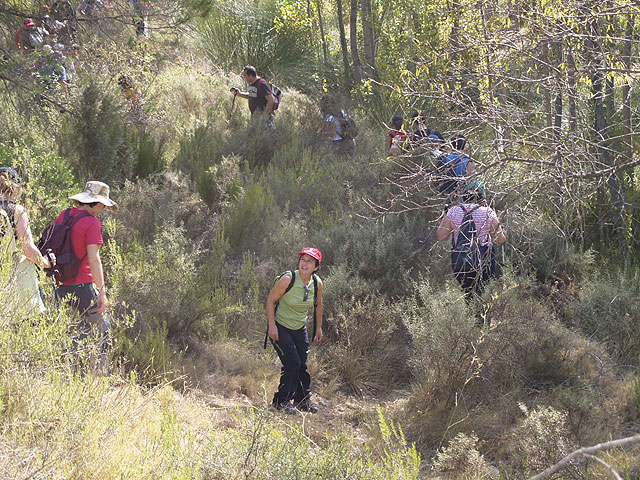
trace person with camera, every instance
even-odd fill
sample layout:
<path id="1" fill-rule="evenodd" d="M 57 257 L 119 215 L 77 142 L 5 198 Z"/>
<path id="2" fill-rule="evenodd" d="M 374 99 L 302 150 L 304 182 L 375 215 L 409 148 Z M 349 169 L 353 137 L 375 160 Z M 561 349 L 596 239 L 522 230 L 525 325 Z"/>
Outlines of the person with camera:
<path id="1" fill-rule="evenodd" d="M 270 84 L 263 78 L 257 76 L 257 71 L 253 66 L 247 65 L 242 71 L 243 79 L 247 82 L 248 88 L 246 92 L 234 87 L 231 88 L 231 92 L 236 96 L 243 98 L 248 99 L 248 106 L 252 116 L 262 113 L 266 114 L 270 120 L 273 113 L 275 104 L 275 99 L 271 91 Z"/>

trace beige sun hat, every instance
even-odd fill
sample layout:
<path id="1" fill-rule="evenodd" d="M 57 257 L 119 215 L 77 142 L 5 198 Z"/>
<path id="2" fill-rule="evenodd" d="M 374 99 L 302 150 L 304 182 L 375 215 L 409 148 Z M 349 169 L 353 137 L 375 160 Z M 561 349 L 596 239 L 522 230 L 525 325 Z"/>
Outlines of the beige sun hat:
<path id="1" fill-rule="evenodd" d="M 69 197 L 69 199 L 76 200 L 82 203 L 89 203 L 98 202 L 104 204 L 106 208 L 107 208 L 115 212 L 118 210 L 118 204 L 109 198 L 110 189 L 108 185 L 102 182 L 96 181 L 90 181 L 86 183 L 84 191 L 78 194 Z"/>

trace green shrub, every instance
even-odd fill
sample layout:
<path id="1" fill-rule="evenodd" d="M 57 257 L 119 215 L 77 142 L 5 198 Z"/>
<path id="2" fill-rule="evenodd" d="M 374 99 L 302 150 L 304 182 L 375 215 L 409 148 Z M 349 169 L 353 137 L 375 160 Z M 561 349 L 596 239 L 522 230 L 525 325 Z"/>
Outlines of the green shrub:
<path id="1" fill-rule="evenodd" d="M 580 367 L 580 360 L 570 356 L 575 347 L 575 336 L 558 322 L 542 302 L 532 295 L 533 291 L 528 279 L 506 275 L 502 282 L 493 284 L 485 294 L 486 303 L 476 317 L 456 286 L 449 285 L 443 290 L 435 290 L 424 278 L 414 284 L 415 294 L 407 305 L 404 321 L 411 335 L 414 351 L 409 362 L 420 385 L 415 400 L 433 406 L 440 401 L 451 400 L 463 390 L 467 402 L 480 403 L 496 400 L 503 394 L 523 388 L 541 389 L 561 384 L 576 375 L 583 375 L 585 366 Z M 491 327 L 477 327 L 475 321 L 484 319 Z"/>
<path id="2" fill-rule="evenodd" d="M 242 192 L 242 184 L 237 157 L 223 157 L 219 164 L 212 165 L 205 171 L 199 174 L 196 178 L 196 187 L 200 196 L 207 205 L 218 211 L 228 206 L 239 198 Z"/>
<path id="3" fill-rule="evenodd" d="M 566 239 L 558 235 L 555 227 L 544 222 L 540 225 L 540 218 L 530 218 L 538 212 L 533 209 L 526 218 L 514 220 L 515 225 L 510 225 L 509 234 L 509 244 L 514 246 L 520 253 L 525 263 L 535 274 L 537 280 L 542 283 L 552 280 L 557 280 L 567 283 L 571 282 L 578 283 L 589 275 L 595 261 L 595 252 L 591 250 L 581 251 L 577 246 L 567 243 Z"/>
<path id="4" fill-rule="evenodd" d="M 225 221 L 223 227 L 224 233 L 235 252 L 243 252 L 249 250 L 255 251 L 260 249 L 262 242 L 269 238 L 271 233 L 275 230 L 280 220 L 281 213 L 276 204 L 272 193 L 269 188 L 261 183 L 254 183 L 246 186 L 244 190 L 244 194 L 229 210 L 228 217 Z"/>
<path id="5" fill-rule="evenodd" d="M 76 170 L 78 177 L 83 179 L 98 178 L 108 183 L 119 182 L 132 177 L 135 168 L 136 156 L 136 149 L 134 137 L 130 127 L 124 121 L 122 106 L 110 92 L 103 92 L 96 83 L 91 82 L 84 87 L 74 115 L 63 117 L 57 139 L 61 155 L 69 159 Z"/>
<path id="6" fill-rule="evenodd" d="M 439 452 L 431 468 L 438 474 L 445 474 L 447 478 L 459 478 L 481 480 L 485 480 L 499 478 L 499 472 L 487 462 L 482 454 L 477 450 L 478 444 L 478 438 L 475 434 L 467 435 L 463 433 L 459 433 L 456 437 L 451 440 L 448 445 Z"/>
<path id="7" fill-rule="evenodd" d="M 156 319 L 166 325 L 170 335 L 174 337 L 191 333 L 198 328 L 206 315 L 202 294 L 196 281 L 196 262 L 200 251 L 184 235 L 184 229 L 180 227 L 165 225 L 157 234 L 149 245 L 132 243 L 124 250 L 113 242 L 108 243 L 105 254 L 109 268 L 107 278 L 111 285 L 110 294 L 116 304 L 124 303 L 128 307 L 147 317 Z M 117 228 L 115 221 L 106 222 L 106 231 L 113 237 L 116 233 Z"/>
<path id="8" fill-rule="evenodd" d="M 147 317 L 166 327 L 169 341 L 184 340 L 191 337 L 208 338 L 242 332 L 243 336 L 247 335 L 246 317 L 255 310 L 258 296 L 258 281 L 253 273 L 252 257 L 247 255 L 235 273 L 227 262 L 228 244 L 220 232 L 216 233 L 208 244 L 196 244 L 185 236 L 183 228 L 166 222 L 158 230 L 152 241 L 145 245 L 137 242 L 131 243 L 125 249 L 109 240 L 104 255 L 108 267 L 107 281 L 111 284 L 110 291 L 111 301 L 116 305 L 124 305 L 126 311 L 136 311 L 148 328 L 157 328 L 145 321 Z M 115 220 L 110 220 L 105 224 L 108 235 L 112 238 L 118 237 L 118 225 Z M 206 247 L 208 255 L 201 255 Z"/>
<path id="9" fill-rule="evenodd" d="M 620 361 L 628 365 L 634 364 L 640 354 L 640 283 L 638 275 L 628 275 L 621 272 L 609 274 L 597 274 L 583 281 L 578 297 L 567 306 L 565 313 L 570 324 L 577 326 L 583 330 L 585 334 L 594 337 L 607 345 L 609 353 Z"/>
<path id="10" fill-rule="evenodd" d="M 474 317 L 456 285 L 448 284 L 441 290 L 435 290 L 426 278 L 421 278 L 413 284 L 413 295 L 405 301 L 397 305 L 398 311 L 410 335 L 412 350 L 408 362 L 419 386 L 419 397 L 430 404 L 434 404 L 440 401 L 450 401 L 455 392 L 460 391 L 476 372 L 479 367 L 472 346 L 477 337 Z"/>
<path id="11" fill-rule="evenodd" d="M 519 404 L 525 416 L 519 423 L 512 433 L 515 440 L 514 449 L 523 461 L 523 469 L 528 476 L 538 473 L 553 465 L 569 454 L 576 447 L 571 440 L 569 431 L 567 427 L 567 414 L 550 407 L 542 406 L 531 410 L 523 404 Z M 578 473 L 579 467 L 570 463 L 566 474 Z"/>
<path id="12" fill-rule="evenodd" d="M 113 356 L 124 368 L 124 373 L 141 385 L 148 386 L 153 386 L 171 383 L 177 387 L 183 385 L 196 385 L 200 379 L 199 376 L 200 372 L 189 357 L 185 356 L 185 352 L 168 339 L 168 330 L 166 325 L 157 325 L 154 319 L 146 321 L 147 327 L 137 332 L 118 329 L 114 332 L 113 345 L 114 343 Z"/>
<path id="13" fill-rule="evenodd" d="M 36 240 L 46 224 L 53 221 L 63 209 L 68 207 L 70 202 L 67 198 L 82 190 L 74 178 L 69 164 L 62 158 L 42 148 L 24 142 L 11 144 L 0 144 L 0 166 L 12 166 L 19 172 L 25 182 L 25 196 L 18 200 L 23 202 L 29 215 L 32 232 Z"/>
<path id="14" fill-rule="evenodd" d="M 185 226 L 185 234 L 192 240 L 201 239 L 205 233 L 210 211 L 193 191 L 193 187 L 184 174 L 166 169 L 145 179 L 134 182 L 127 180 L 121 188 L 113 192 L 112 196 L 119 204 L 119 213 L 107 215 L 117 219 L 119 227 L 115 232 L 115 241 L 123 247 L 133 239 L 137 239 L 144 245 L 152 242 L 155 235 L 166 226 L 181 225 Z"/>
<path id="15" fill-rule="evenodd" d="M 241 1 L 235 2 L 219 2 L 214 5 L 210 14 L 200 27 L 199 32 L 205 53 L 214 64 L 221 66 L 228 71 L 239 71 L 246 63 L 255 66 L 261 76 L 271 79 L 278 78 L 284 84 L 296 86 L 308 85 L 312 77 L 315 57 L 311 40 L 311 31 L 303 6 L 289 6 L 270 0 L 262 0 L 258 2 Z"/>
<path id="16" fill-rule="evenodd" d="M 394 428 L 385 435 L 385 449 L 378 457 L 368 450 L 359 453 L 350 448 L 348 436 L 342 434 L 327 438 L 323 446 L 316 445 L 299 427 L 281 429 L 267 412 L 258 411 L 239 418 L 236 429 L 211 433 L 209 446 L 204 455 L 203 472 L 207 478 L 227 478 L 240 472 L 247 476 L 261 480 L 276 478 L 307 480 L 322 478 L 331 479 L 357 478 L 364 480 L 417 480 L 420 476 L 420 458 L 414 446 L 406 444 L 400 429 Z"/>
<path id="17" fill-rule="evenodd" d="M 406 290 L 408 274 L 412 267 L 414 250 L 412 237 L 413 225 L 407 217 L 392 216 L 383 222 L 368 222 L 347 218 L 331 227 L 328 232 L 322 232 L 317 243 L 323 252 L 327 252 L 327 263 L 332 264 L 344 264 L 370 284 L 370 291 L 383 291 L 389 295 L 401 294 Z"/>
<path id="18" fill-rule="evenodd" d="M 143 178 L 148 176 L 161 170 L 163 166 L 163 140 L 157 141 L 145 131 L 141 131 L 143 133 L 136 135 L 135 142 L 137 139 L 137 152 L 135 162 L 135 167 L 134 172 L 137 177 Z"/>

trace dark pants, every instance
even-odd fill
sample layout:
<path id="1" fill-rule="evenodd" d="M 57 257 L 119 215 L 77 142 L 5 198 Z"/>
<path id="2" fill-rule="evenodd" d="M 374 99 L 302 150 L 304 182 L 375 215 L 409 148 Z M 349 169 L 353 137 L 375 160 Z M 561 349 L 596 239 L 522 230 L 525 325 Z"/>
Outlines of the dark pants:
<path id="1" fill-rule="evenodd" d="M 307 367 L 307 356 L 309 347 L 309 343 L 306 326 L 297 330 L 292 330 L 285 327 L 276 322 L 279 339 L 278 341 L 270 340 L 282 363 L 280 381 L 278 389 L 273 398 L 273 403 L 286 403 L 293 399 L 297 403 L 310 399 L 310 383 L 311 379 Z"/>
<path id="2" fill-rule="evenodd" d="M 480 265 L 476 267 L 464 262 L 464 258 L 467 254 L 459 252 L 451 252 L 452 267 L 455 278 L 461 285 L 465 293 L 466 299 L 470 300 L 475 296 L 481 295 L 485 284 L 492 278 L 497 277 L 497 264 L 493 250 L 490 246 L 480 246 Z"/>
<path id="3" fill-rule="evenodd" d="M 108 333 L 110 326 L 110 322 L 102 314 L 95 311 L 98 307 L 97 299 L 98 293 L 93 283 L 83 283 L 85 284 L 63 285 L 58 286 L 58 293 L 61 300 L 66 299 L 80 314 L 82 318 L 77 328 L 77 332 L 73 337 L 73 346 L 74 352 L 77 351 L 78 344 L 90 336 L 93 330 L 97 342 L 100 354 L 106 354 L 109 346 Z"/>

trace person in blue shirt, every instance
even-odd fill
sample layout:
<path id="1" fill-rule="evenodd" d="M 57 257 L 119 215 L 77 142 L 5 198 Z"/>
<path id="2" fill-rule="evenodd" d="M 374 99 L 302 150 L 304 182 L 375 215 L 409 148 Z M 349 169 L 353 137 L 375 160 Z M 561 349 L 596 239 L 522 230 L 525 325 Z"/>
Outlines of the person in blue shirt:
<path id="1" fill-rule="evenodd" d="M 466 139 L 462 134 L 458 134 L 451 142 L 452 153 L 445 156 L 438 168 L 441 173 L 441 179 L 440 192 L 450 196 L 460 191 L 461 186 L 463 188 L 467 180 L 475 175 L 476 171 L 475 166 L 469 157 L 464 154 L 464 150 L 466 145 Z"/>

